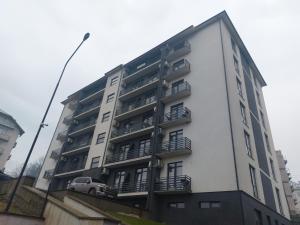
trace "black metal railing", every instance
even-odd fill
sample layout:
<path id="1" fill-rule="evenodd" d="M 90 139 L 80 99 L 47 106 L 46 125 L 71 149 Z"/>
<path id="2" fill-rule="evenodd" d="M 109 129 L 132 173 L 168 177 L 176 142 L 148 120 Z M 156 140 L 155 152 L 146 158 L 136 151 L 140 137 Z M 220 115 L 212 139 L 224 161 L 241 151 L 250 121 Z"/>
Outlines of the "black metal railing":
<path id="1" fill-rule="evenodd" d="M 190 139 L 186 137 L 181 137 L 183 138 L 179 138 L 176 140 L 170 140 L 162 143 L 162 146 L 160 150 L 160 153 L 169 153 L 178 151 L 182 150 L 186 150 L 191 151 L 191 141 Z"/>
<path id="2" fill-rule="evenodd" d="M 156 101 L 156 96 L 151 96 L 153 97 L 146 98 L 138 102 L 128 105 L 122 107 L 116 110 L 116 115 L 119 115 L 135 109 L 145 105 L 147 105 Z"/>
<path id="3" fill-rule="evenodd" d="M 137 82 L 133 85 L 131 85 L 127 87 L 120 91 L 120 96 L 124 95 L 132 91 L 148 84 L 153 82 L 158 79 L 158 75 L 156 73 L 153 77 L 152 75 L 151 77 Z"/>
<path id="4" fill-rule="evenodd" d="M 191 117 L 191 112 L 187 107 L 184 107 L 180 108 L 176 110 L 171 111 L 165 114 L 162 119 L 161 122 L 168 122 L 175 121 L 181 119 L 190 119 Z"/>
<path id="5" fill-rule="evenodd" d="M 67 152 L 77 149 L 88 146 L 91 144 L 92 139 L 91 138 L 88 140 L 84 140 L 80 141 L 80 140 L 75 142 L 71 144 L 67 144 L 67 143 L 64 145 L 63 152 Z"/>
<path id="6" fill-rule="evenodd" d="M 190 177 L 186 175 L 182 175 L 182 176 L 171 177 L 165 178 L 160 178 L 155 184 L 155 191 L 160 192 L 191 192 L 191 177 Z"/>
<path id="7" fill-rule="evenodd" d="M 98 100 L 94 101 L 81 107 L 79 107 L 75 114 L 76 115 L 78 115 L 91 109 L 96 107 L 100 106 L 101 102 L 101 100 Z"/>
<path id="8" fill-rule="evenodd" d="M 112 132 L 111 136 L 112 138 L 120 136 L 125 134 L 129 134 L 139 130 L 141 130 L 151 126 L 153 126 L 153 122 L 148 122 L 146 123 L 139 123 L 133 124 L 128 127 L 121 128 L 113 131 Z"/>
<path id="9" fill-rule="evenodd" d="M 97 118 L 93 118 L 93 119 L 82 122 L 79 122 L 79 124 L 71 126 L 70 131 L 69 129 L 69 133 L 71 133 L 82 129 L 90 126 L 95 125 L 95 124 L 97 120 Z"/>
<path id="10" fill-rule="evenodd" d="M 118 186 L 113 187 L 113 190 L 117 192 L 118 193 L 126 193 L 143 192 L 147 192 L 148 190 L 148 182 L 146 179 L 145 181 L 141 181 L 133 183 L 124 183 Z"/>
<path id="11" fill-rule="evenodd" d="M 102 87 L 98 86 L 98 87 L 91 88 L 90 90 L 87 90 L 83 92 L 82 93 L 80 97 L 80 101 L 81 100 L 88 97 L 89 96 L 90 96 L 98 92 L 99 92 L 99 91 L 104 89 L 104 87 Z"/>
<path id="12" fill-rule="evenodd" d="M 113 153 L 112 155 L 108 155 L 106 158 L 106 163 L 111 163 L 125 161 L 127 160 L 139 158 L 150 155 L 152 151 L 152 147 L 150 145 L 149 147 L 138 149 L 129 150 L 128 152 L 121 152 Z"/>
<path id="13" fill-rule="evenodd" d="M 66 159 L 66 158 L 61 159 L 59 163 L 59 164 L 56 175 L 57 174 L 64 173 L 79 170 L 84 169 L 86 161 L 86 157 L 82 156 L 78 157 L 74 157 Z"/>
<path id="14" fill-rule="evenodd" d="M 149 59 L 147 59 L 142 63 L 133 68 L 128 68 L 126 69 L 126 73 L 124 73 L 123 78 L 125 78 L 132 75 L 133 74 L 137 72 L 142 70 L 148 66 L 156 62 L 160 59 L 160 55 L 156 55 L 156 56 Z"/>
<path id="15" fill-rule="evenodd" d="M 182 92 L 189 91 L 191 90 L 191 85 L 187 82 L 186 81 L 182 83 L 177 86 L 173 87 L 172 87 L 165 92 L 165 97 L 174 96 Z"/>

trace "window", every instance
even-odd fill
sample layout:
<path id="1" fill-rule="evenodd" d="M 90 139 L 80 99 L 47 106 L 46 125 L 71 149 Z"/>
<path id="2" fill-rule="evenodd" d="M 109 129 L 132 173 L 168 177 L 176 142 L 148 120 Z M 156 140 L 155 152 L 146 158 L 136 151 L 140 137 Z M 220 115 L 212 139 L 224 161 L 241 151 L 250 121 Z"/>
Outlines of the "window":
<path id="1" fill-rule="evenodd" d="M 260 96 L 261 95 L 257 92 L 259 91 L 256 91 L 256 95 L 258 103 L 260 107 L 262 106 Z"/>
<path id="2" fill-rule="evenodd" d="M 254 210 L 255 214 L 255 225 L 263 225 L 262 216 L 261 212 L 258 210 L 256 209 Z"/>
<path id="3" fill-rule="evenodd" d="M 111 86 L 112 86 L 116 84 L 118 80 L 118 77 L 115 77 L 111 79 L 110 87 Z"/>
<path id="4" fill-rule="evenodd" d="M 123 184 L 125 180 L 126 176 L 127 175 L 125 171 L 117 171 L 119 172 L 115 172 L 114 183 L 114 188 L 122 189 Z"/>
<path id="5" fill-rule="evenodd" d="M 182 117 L 183 113 L 183 103 L 181 103 L 171 106 L 170 111 L 170 120 L 175 120 Z"/>
<path id="6" fill-rule="evenodd" d="M 240 107 L 242 119 L 242 122 L 246 125 L 247 125 L 246 110 L 244 105 L 240 102 Z"/>
<path id="7" fill-rule="evenodd" d="M 183 131 L 181 128 L 180 130 L 174 131 L 169 133 L 169 145 L 168 147 L 170 151 L 172 151 L 176 150 L 181 147 L 182 147 Z"/>
<path id="8" fill-rule="evenodd" d="M 245 131 L 244 130 L 244 134 L 245 144 L 248 156 L 250 156 L 252 159 L 252 152 L 250 138 L 249 134 Z"/>
<path id="9" fill-rule="evenodd" d="M 262 112 L 260 110 L 261 121 L 263 125 L 264 128 L 266 128 L 266 126 L 264 116 Z"/>
<path id="10" fill-rule="evenodd" d="M 234 56 L 234 65 L 235 71 L 239 74 L 240 74 L 239 71 L 239 65 L 238 61 Z"/>
<path id="11" fill-rule="evenodd" d="M 240 80 L 237 78 L 237 84 L 238 94 L 239 94 L 242 99 L 243 97 L 242 84 Z"/>
<path id="12" fill-rule="evenodd" d="M 129 157 L 130 144 L 124 144 L 120 146 L 120 149 L 119 160 L 127 160 Z"/>
<path id="13" fill-rule="evenodd" d="M 271 171 L 272 171 L 272 175 L 275 181 L 276 179 L 276 174 L 275 173 L 273 160 L 271 158 L 269 159 L 270 163 Z"/>
<path id="14" fill-rule="evenodd" d="M 104 113 L 102 118 L 102 122 L 104 122 L 108 121 L 110 116 L 110 112 L 106 112 L 108 113 Z"/>
<path id="15" fill-rule="evenodd" d="M 106 103 L 112 102 L 114 98 L 115 94 L 116 93 L 113 93 L 107 96 L 107 100 Z"/>
<path id="16" fill-rule="evenodd" d="M 279 189 L 277 187 L 276 190 L 276 195 L 279 208 L 280 213 L 283 214 L 283 210 L 281 201 Z"/>
<path id="17" fill-rule="evenodd" d="M 183 185 L 180 181 L 179 183 L 177 178 L 176 180 L 176 178 L 182 175 L 182 161 L 180 161 L 178 162 L 168 163 L 167 175 L 168 175 L 167 187 L 173 189 L 179 188 L 183 188 L 182 185 Z"/>
<path id="18" fill-rule="evenodd" d="M 268 224 L 266 225 L 272 225 L 270 216 L 267 215 L 266 218 L 267 218 L 267 222 Z"/>
<path id="19" fill-rule="evenodd" d="M 220 208 L 221 206 L 221 202 L 217 201 L 212 201 L 208 202 L 204 201 L 200 201 L 202 202 L 199 202 L 199 208 L 207 209 L 208 208 Z"/>
<path id="20" fill-rule="evenodd" d="M 237 46 L 233 39 L 231 39 L 231 43 L 233 51 L 236 53 L 237 53 Z"/>
<path id="21" fill-rule="evenodd" d="M 267 148 L 267 149 L 271 154 L 271 150 L 268 136 L 265 132 L 264 134 L 265 140 Z"/>
<path id="22" fill-rule="evenodd" d="M 106 132 L 98 134 L 96 144 L 98 144 L 103 143 L 105 138 Z"/>
<path id="23" fill-rule="evenodd" d="M 135 175 L 135 179 L 136 191 L 146 191 L 147 185 L 147 179 L 148 169 L 146 168 L 139 168 L 138 170 L 137 168 Z"/>
<path id="24" fill-rule="evenodd" d="M 145 140 L 141 140 L 139 143 L 139 147 L 138 154 L 139 152 L 139 157 L 143 156 L 148 155 L 151 147 L 151 140 L 149 139 L 143 139 Z"/>
<path id="25" fill-rule="evenodd" d="M 172 87 L 171 91 L 173 95 L 183 90 L 184 88 L 184 80 L 181 80 L 177 81 L 173 83 L 172 82 Z"/>
<path id="26" fill-rule="evenodd" d="M 178 61 L 173 64 L 173 70 L 176 71 L 184 67 L 185 65 L 185 61 L 186 60 L 182 59 Z"/>
<path id="27" fill-rule="evenodd" d="M 92 157 L 91 168 L 97 168 L 99 164 L 100 160 L 100 157 L 94 157 L 93 159 Z"/>
<path id="28" fill-rule="evenodd" d="M 258 191 L 257 187 L 256 176 L 254 166 L 253 168 L 250 164 L 249 167 L 251 181 L 253 192 L 253 196 L 256 198 L 258 198 Z"/>
<path id="29" fill-rule="evenodd" d="M 168 207 L 171 208 L 181 208 L 179 209 L 184 208 L 185 208 L 185 203 L 183 202 L 171 202 L 173 203 L 168 203 Z"/>

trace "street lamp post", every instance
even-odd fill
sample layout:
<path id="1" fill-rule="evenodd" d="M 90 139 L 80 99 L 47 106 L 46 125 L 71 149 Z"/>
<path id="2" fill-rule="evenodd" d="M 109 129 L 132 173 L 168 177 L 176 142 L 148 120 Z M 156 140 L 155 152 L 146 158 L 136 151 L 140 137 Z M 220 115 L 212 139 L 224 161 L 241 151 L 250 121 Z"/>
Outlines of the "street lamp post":
<path id="1" fill-rule="evenodd" d="M 76 49 L 68 59 L 65 64 L 62 71 L 60 76 L 53 93 L 49 102 L 46 110 L 43 117 L 31 146 L 23 166 L 15 186 L 10 197 L 5 209 L 5 212 L 8 212 L 10 208 L 12 203 L 18 187 L 27 165 L 35 145 L 41 130 L 44 126 L 47 126 L 47 124 L 45 124 L 45 120 L 51 105 L 54 98 L 59 85 L 67 65 L 71 59 L 75 54 L 81 46 L 85 40 L 86 41 L 89 38 L 90 34 L 88 33 L 86 33 L 83 39 Z"/>

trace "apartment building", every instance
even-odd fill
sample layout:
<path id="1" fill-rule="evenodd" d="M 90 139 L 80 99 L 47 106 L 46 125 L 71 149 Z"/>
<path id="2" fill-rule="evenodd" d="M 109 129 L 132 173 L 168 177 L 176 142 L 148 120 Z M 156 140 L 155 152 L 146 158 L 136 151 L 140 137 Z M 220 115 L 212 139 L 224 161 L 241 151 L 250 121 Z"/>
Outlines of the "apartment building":
<path id="1" fill-rule="evenodd" d="M 278 224 L 283 225 L 289 224 L 289 210 L 285 197 L 263 96 L 262 88 L 267 85 L 225 11 L 215 16 L 197 26 L 191 26 L 137 58 L 108 72 L 101 78 L 68 97 L 63 103 L 64 108 L 45 159 L 36 187 L 42 189 L 47 189 L 51 179 L 53 189 L 64 189 L 69 179 L 79 176 L 92 176 L 105 182 L 117 191 L 118 199 L 134 206 L 147 208 L 154 219 L 171 224 Z"/>
<path id="2" fill-rule="evenodd" d="M 294 186 L 291 180 L 291 175 L 287 167 L 286 168 L 287 161 L 284 157 L 281 151 L 282 150 L 277 150 L 276 153 L 278 163 L 280 171 L 281 181 L 282 179 L 283 186 L 289 209 L 291 217 L 292 216 L 297 214 L 297 201 L 294 196 L 293 191 L 294 193 Z"/>
<path id="3" fill-rule="evenodd" d="M 16 141 L 18 137 L 22 135 L 24 132 L 23 130 L 12 116 L 0 109 L 0 171 L 4 173 L 6 162 L 10 159 L 12 150 L 16 145 Z"/>

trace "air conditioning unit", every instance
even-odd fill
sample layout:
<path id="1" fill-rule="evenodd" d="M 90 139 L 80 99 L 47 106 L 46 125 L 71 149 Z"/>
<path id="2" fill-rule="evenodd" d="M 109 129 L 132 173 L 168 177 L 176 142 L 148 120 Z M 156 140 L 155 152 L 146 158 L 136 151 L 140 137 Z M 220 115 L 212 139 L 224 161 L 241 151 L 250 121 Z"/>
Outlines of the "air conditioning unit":
<path id="1" fill-rule="evenodd" d="M 101 170 L 102 175 L 109 175 L 110 172 L 108 168 L 102 168 L 102 172 Z"/>
<path id="2" fill-rule="evenodd" d="M 117 128 L 121 125 L 120 124 L 118 121 L 114 120 L 113 125 L 113 126 Z"/>
<path id="3" fill-rule="evenodd" d="M 168 61 L 165 61 L 164 65 L 166 68 L 170 68 L 170 63 L 169 65 Z"/>
<path id="4" fill-rule="evenodd" d="M 169 88 L 169 83 L 165 80 L 163 80 L 162 84 L 164 88 Z"/>
<path id="5" fill-rule="evenodd" d="M 73 139 L 72 138 L 68 138 L 67 141 L 69 143 L 73 143 Z"/>

